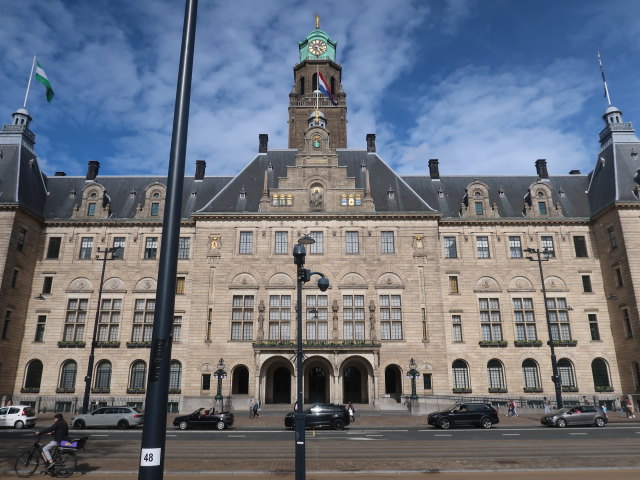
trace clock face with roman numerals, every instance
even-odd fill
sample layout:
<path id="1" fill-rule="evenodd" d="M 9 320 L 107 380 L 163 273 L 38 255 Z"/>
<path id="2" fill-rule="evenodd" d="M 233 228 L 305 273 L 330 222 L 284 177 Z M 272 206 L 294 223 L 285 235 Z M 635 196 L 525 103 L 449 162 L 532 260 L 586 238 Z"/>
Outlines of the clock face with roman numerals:
<path id="1" fill-rule="evenodd" d="M 319 56 L 326 52 L 327 48 L 327 46 L 325 42 L 321 40 L 317 39 L 310 42 L 309 45 L 308 49 L 310 53 L 316 56 Z"/>

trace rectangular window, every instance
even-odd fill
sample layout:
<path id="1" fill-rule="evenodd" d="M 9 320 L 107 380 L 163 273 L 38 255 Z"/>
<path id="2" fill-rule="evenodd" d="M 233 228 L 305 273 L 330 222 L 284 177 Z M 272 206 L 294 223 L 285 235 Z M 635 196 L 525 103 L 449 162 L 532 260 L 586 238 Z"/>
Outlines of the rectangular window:
<path id="1" fill-rule="evenodd" d="M 291 295 L 270 295 L 269 304 L 269 327 L 268 338 L 271 340 L 286 340 L 290 339 L 291 333 Z"/>
<path id="2" fill-rule="evenodd" d="M 588 314 L 588 318 L 591 338 L 591 340 L 597 341 L 600 340 L 599 328 L 598 326 L 597 315 L 595 314 Z"/>
<path id="3" fill-rule="evenodd" d="M 21 228 L 18 233 L 17 244 L 16 246 L 18 251 L 23 251 L 26 239 L 27 230 L 23 228 Z"/>
<path id="4" fill-rule="evenodd" d="M 8 310 L 5 312 L 5 316 L 3 325 L 2 334 L 1 338 L 6 340 L 8 333 L 11 317 L 11 311 Z"/>
<path id="5" fill-rule="evenodd" d="M 254 301 L 254 295 L 234 295 L 232 299 L 232 309 L 231 340 L 243 341 L 252 340 L 253 336 Z"/>
<path id="6" fill-rule="evenodd" d="M 533 300 L 530 298 L 514 298 L 512 301 L 513 304 L 516 334 L 515 339 L 518 341 L 533 341 L 537 340 L 537 336 L 534 312 L 533 307 Z"/>
<path id="7" fill-rule="evenodd" d="M 381 339 L 384 340 L 403 340 L 403 335 L 402 316 L 401 299 L 401 295 L 379 295 Z"/>
<path id="8" fill-rule="evenodd" d="M 306 340 L 324 340 L 328 339 L 328 295 L 306 295 Z"/>
<path id="9" fill-rule="evenodd" d="M 479 201 L 475 201 L 477 202 L 474 202 L 475 206 L 475 214 L 478 216 L 480 216 L 484 214 L 484 209 L 483 202 Z"/>
<path id="10" fill-rule="evenodd" d="M 541 248 L 546 258 L 555 258 L 555 253 L 553 240 L 553 236 L 541 236 Z"/>
<path id="11" fill-rule="evenodd" d="M 476 242 L 477 258 L 483 259 L 486 258 L 490 258 L 489 243 L 487 236 L 480 236 L 476 238 Z"/>
<path id="12" fill-rule="evenodd" d="M 186 284 L 186 277 L 177 277 L 176 280 L 176 294 L 179 295 L 183 295 L 185 294 Z"/>
<path id="13" fill-rule="evenodd" d="M 593 292 L 592 287 L 590 276 L 591 275 L 582 275 L 583 292 L 585 293 L 589 293 Z"/>
<path id="14" fill-rule="evenodd" d="M 461 315 L 452 315 L 453 340 L 453 341 L 458 343 L 463 342 L 463 333 Z"/>
<path id="15" fill-rule="evenodd" d="M 503 341 L 502 332 L 499 299 L 495 298 L 480 298 L 479 301 L 480 317 L 482 336 L 482 341 Z"/>
<path id="16" fill-rule="evenodd" d="M 346 231 L 345 234 L 345 239 L 346 243 L 345 245 L 347 254 L 359 254 L 359 235 L 357 231 Z"/>
<path id="17" fill-rule="evenodd" d="M 19 274 L 19 270 L 15 269 L 14 269 L 12 278 L 11 283 L 11 288 L 16 288 Z"/>
<path id="18" fill-rule="evenodd" d="M 44 294 L 50 294 L 52 289 L 52 285 L 53 277 L 51 276 L 45 276 L 44 279 L 43 283 L 42 292 Z"/>
<path id="19" fill-rule="evenodd" d="M 309 235 L 316 243 L 311 244 L 309 249 L 309 253 L 314 254 L 323 254 L 324 252 L 323 231 L 311 231 Z"/>
<path id="20" fill-rule="evenodd" d="M 518 236 L 509 236 L 509 240 L 510 258 L 522 258 L 523 254 L 521 242 L 521 238 Z"/>
<path id="21" fill-rule="evenodd" d="M 386 254 L 390 254 L 395 253 L 394 231 L 381 231 L 381 253 Z"/>
<path id="22" fill-rule="evenodd" d="M 151 342 L 152 337 L 155 309 L 155 299 L 135 299 L 134 315 L 133 319 L 132 338 L 131 337 L 132 342 Z"/>
<path id="23" fill-rule="evenodd" d="M 177 343 L 181 342 L 181 334 L 182 320 L 182 316 L 174 316 L 173 320 L 172 333 L 172 341 L 173 343 Z M 175 387 L 178 388 L 180 387 Z"/>
<path id="24" fill-rule="evenodd" d="M 122 303 L 122 299 L 102 299 L 100 309 L 97 337 L 97 341 L 104 342 L 117 342 L 119 339 L 119 330 L 121 321 Z"/>
<path id="25" fill-rule="evenodd" d="M 253 254 L 253 232 L 249 231 L 241 231 L 240 235 L 239 254 Z"/>
<path id="26" fill-rule="evenodd" d="M 614 271 L 615 273 L 616 285 L 617 287 L 621 287 L 624 286 L 623 278 L 622 274 L 621 269 L 620 267 L 616 267 Z"/>
<path id="27" fill-rule="evenodd" d="M 42 342 L 44 341 L 44 337 L 47 317 L 46 315 L 38 315 L 37 319 L 36 330 L 34 340 L 34 342 Z"/>
<path id="28" fill-rule="evenodd" d="M 343 319 L 344 339 L 356 339 L 360 340 L 365 338 L 365 318 L 364 295 L 343 295 Z"/>
<path id="29" fill-rule="evenodd" d="M 96 208 L 96 203 L 92 203 L 89 203 L 87 209 L 87 216 L 95 216 Z"/>
<path id="30" fill-rule="evenodd" d="M 458 278 L 457 276 L 449 276 L 449 293 L 452 294 L 459 294 Z"/>
<path id="31" fill-rule="evenodd" d="M 124 258 L 125 246 L 126 238 L 124 237 L 114 237 L 113 246 L 114 249 L 117 249 L 112 252 L 112 258 L 115 259 L 122 259 Z"/>
<path id="32" fill-rule="evenodd" d="M 150 237 L 146 239 L 144 258 L 147 259 L 155 259 L 157 255 L 158 243 L 158 237 Z"/>
<path id="33" fill-rule="evenodd" d="M 190 238 L 188 237 L 180 237 L 179 242 L 178 259 L 189 259 L 190 255 Z"/>
<path id="34" fill-rule="evenodd" d="M 539 203 L 538 201 L 538 206 L 540 215 L 547 215 L 547 206 L 546 202 L 542 201 L 540 201 Z"/>
<path id="35" fill-rule="evenodd" d="M 63 341 L 70 342 L 84 341 L 85 324 L 87 319 L 88 299 L 68 299 L 67 308 L 65 318 L 65 323 L 63 333 Z"/>
<path id="36" fill-rule="evenodd" d="M 423 375 L 422 373 L 423 379 L 423 389 L 426 390 L 431 390 L 432 388 L 432 374 L 430 373 L 424 373 Z"/>
<path id="37" fill-rule="evenodd" d="M 633 331 L 632 331 L 630 315 L 628 309 L 623 309 L 623 323 L 625 335 L 626 338 L 633 338 Z"/>
<path id="38" fill-rule="evenodd" d="M 81 259 L 92 259 L 92 254 L 93 238 L 91 237 L 81 237 L 81 247 L 79 257 Z"/>
<path id="39" fill-rule="evenodd" d="M 289 254 L 288 247 L 288 231 L 275 231 L 275 254 Z"/>
<path id="40" fill-rule="evenodd" d="M 448 236 L 450 237 L 444 237 L 444 248 L 445 258 L 457 258 L 457 250 L 456 237 Z"/>
<path id="41" fill-rule="evenodd" d="M 547 307 L 551 331 L 551 338 L 555 341 L 568 341 L 572 339 L 568 313 L 568 308 L 566 298 L 547 298 Z"/>
<path id="42" fill-rule="evenodd" d="M 60 249 L 61 243 L 61 237 L 50 237 L 47 250 L 47 259 L 55 259 L 59 258 Z"/>
<path id="43" fill-rule="evenodd" d="M 574 236 L 573 238 L 576 257 L 583 258 L 588 256 L 587 248 L 586 244 L 586 240 L 584 236 Z"/>
<path id="44" fill-rule="evenodd" d="M 609 227 L 607 230 L 607 234 L 608 236 L 611 249 L 616 249 L 617 247 L 617 242 L 614 229 L 613 227 Z"/>
<path id="45" fill-rule="evenodd" d="M 155 202 L 151 204 L 150 213 L 151 216 L 158 216 L 159 214 L 159 210 L 160 204 L 156 202 Z"/>
<path id="46" fill-rule="evenodd" d="M 210 390 L 211 388 L 211 374 L 202 374 L 202 384 L 201 389 L 204 390 Z"/>

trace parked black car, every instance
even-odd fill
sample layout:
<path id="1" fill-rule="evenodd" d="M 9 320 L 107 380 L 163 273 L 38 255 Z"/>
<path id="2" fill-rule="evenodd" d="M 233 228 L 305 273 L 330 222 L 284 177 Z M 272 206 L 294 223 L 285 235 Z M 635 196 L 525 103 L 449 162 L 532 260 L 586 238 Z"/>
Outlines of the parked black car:
<path id="1" fill-rule="evenodd" d="M 428 414 L 428 424 L 444 429 L 447 429 L 452 426 L 468 426 L 473 425 L 488 429 L 499 422 L 498 414 L 495 408 L 488 404 L 480 403 L 458 403 L 451 405 L 448 409 L 438 412 Z"/>
<path id="2" fill-rule="evenodd" d="M 586 405 L 578 405 L 571 407 L 563 408 L 549 414 L 545 414 L 541 419 L 542 425 L 549 425 L 563 428 L 569 425 L 594 425 L 598 427 L 603 427 L 609 422 L 606 414 L 600 406 Z"/>
<path id="3" fill-rule="evenodd" d="M 344 405 L 332 404 L 316 404 L 304 411 L 305 417 L 305 426 L 307 429 L 324 428 L 332 428 L 340 430 L 350 423 L 350 417 Z M 294 412 L 290 412 L 284 417 L 285 428 L 294 428 Z"/>
<path id="4" fill-rule="evenodd" d="M 214 429 L 222 430 L 231 427 L 234 422 L 234 414 L 230 412 L 224 412 L 214 413 L 213 409 L 207 410 L 203 408 L 200 408 L 190 415 L 179 416 L 174 419 L 173 424 L 176 427 L 182 430 L 193 428 L 208 429 Z"/>

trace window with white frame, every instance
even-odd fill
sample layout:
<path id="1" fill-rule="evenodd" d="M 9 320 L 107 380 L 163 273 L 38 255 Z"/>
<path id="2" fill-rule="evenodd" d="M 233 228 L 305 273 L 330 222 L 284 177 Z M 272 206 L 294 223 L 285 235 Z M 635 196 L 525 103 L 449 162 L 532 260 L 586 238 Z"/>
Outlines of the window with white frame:
<path id="1" fill-rule="evenodd" d="M 253 254 L 253 231 L 242 231 L 240 233 L 239 254 Z"/>
<path id="2" fill-rule="evenodd" d="M 181 342 L 182 324 L 182 316 L 178 315 L 175 315 L 173 319 L 172 334 L 172 341 L 173 343 L 177 343 Z"/>
<path id="3" fill-rule="evenodd" d="M 599 327 L 598 322 L 597 315 L 595 314 L 588 314 L 589 327 L 590 331 L 591 340 L 595 341 L 599 341 L 600 339 Z"/>
<path id="4" fill-rule="evenodd" d="M 558 361 L 558 375 L 559 375 L 562 387 L 575 388 L 576 386 L 575 374 L 573 365 L 569 359 L 563 358 Z"/>
<path id="5" fill-rule="evenodd" d="M 328 295 L 306 295 L 306 340 L 324 340 L 328 339 Z"/>
<path id="6" fill-rule="evenodd" d="M 509 236 L 509 242 L 510 258 L 523 258 L 523 252 L 521 242 L 521 237 L 517 236 Z"/>
<path id="7" fill-rule="evenodd" d="M 487 363 L 488 384 L 490 389 L 506 389 L 505 379 L 504 374 L 504 369 L 502 363 L 496 359 L 492 359 Z"/>
<path id="8" fill-rule="evenodd" d="M 394 231 L 381 231 L 381 253 L 386 254 L 396 253 L 395 252 Z"/>
<path id="9" fill-rule="evenodd" d="M 470 384 L 468 366 L 466 362 L 459 359 L 454 361 L 452 365 L 452 369 L 453 389 L 470 389 Z"/>
<path id="10" fill-rule="evenodd" d="M 34 340 L 34 342 L 43 342 L 44 340 L 47 316 L 45 315 L 38 315 L 37 319 L 36 330 Z"/>
<path id="11" fill-rule="evenodd" d="M 98 328 L 98 336 L 97 340 L 100 342 L 114 342 L 119 340 L 119 330 L 121 317 L 122 303 L 122 299 L 102 299 L 100 308 L 100 312 Z"/>
<path id="12" fill-rule="evenodd" d="M 113 248 L 118 248 L 112 252 L 112 259 L 123 259 L 125 251 L 126 237 L 114 237 L 113 244 Z"/>
<path id="13" fill-rule="evenodd" d="M 275 254 L 288 254 L 288 231 L 275 231 Z"/>
<path id="14" fill-rule="evenodd" d="M 269 315 L 268 338 L 271 340 L 287 340 L 291 338 L 291 295 L 270 295 L 269 302 Z"/>
<path id="15" fill-rule="evenodd" d="M 365 339 L 365 320 L 364 295 L 343 295 L 343 319 L 344 339 Z"/>
<path id="16" fill-rule="evenodd" d="M 381 340 L 403 340 L 403 335 L 402 314 L 401 297 L 400 295 L 379 295 Z"/>
<path id="17" fill-rule="evenodd" d="M 356 231 L 345 231 L 345 250 L 346 254 L 359 254 L 359 233 Z"/>
<path id="18" fill-rule="evenodd" d="M 324 239 L 322 231 L 310 231 L 309 236 L 316 242 L 309 246 L 309 254 L 324 254 Z"/>
<path id="19" fill-rule="evenodd" d="M 93 238 L 91 237 L 81 237 L 81 247 L 79 257 L 81 259 L 92 259 L 92 254 Z"/>
<path id="20" fill-rule="evenodd" d="M 170 364 L 169 387 L 170 390 L 180 390 L 181 386 L 181 378 L 182 366 L 180 362 L 176 360 L 171 360 Z"/>
<path id="21" fill-rule="evenodd" d="M 463 337 L 462 320 L 461 315 L 456 314 L 452 316 L 453 341 L 458 343 L 463 342 Z"/>
<path id="22" fill-rule="evenodd" d="M 63 341 L 69 342 L 74 341 L 83 341 L 84 339 L 85 326 L 87 317 L 88 299 L 69 299 L 67 303 L 67 308 L 65 318 L 65 323 L 63 333 Z"/>
<path id="23" fill-rule="evenodd" d="M 142 360 L 136 360 L 131 366 L 129 386 L 129 390 L 136 390 L 140 391 L 145 389 L 146 381 L 146 363 Z"/>
<path id="24" fill-rule="evenodd" d="M 479 301 L 481 328 L 483 341 L 503 341 L 499 298 L 480 298 Z"/>
<path id="25" fill-rule="evenodd" d="M 525 389 L 540 389 L 541 387 L 539 372 L 537 363 L 531 359 L 527 359 L 523 361 L 522 366 L 524 386 Z"/>
<path id="26" fill-rule="evenodd" d="M 476 239 L 476 244 L 477 258 L 481 259 L 490 258 L 489 241 L 487 236 L 477 236 Z"/>
<path id="27" fill-rule="evenodd" d="M 568 309 L 566 298 L 547 298 L 547 307 L 551 331 L 552 340 L 557 341 L 564 341 L 571 340 L 571 332 L 569 320 Z"/>
<path id="28" fill-rule="evenodd" d="M 96 369 L 94 385 L 94 388 L 102 391 L 110 389 L 110 385 L 112 372 L 112 363 L 108 360 L 102 360 L 97 364 Z"/>
<path id="29" fill-rule="evenodd" d="M 452 236 L 444 237 L 444 254 L 445 258 L 457 258 L 457 246 L 456 237 Z"/>
<path id="30" fill-rule="evenodd" d="M 152 338 L 155 308 L 155 299 L 135 299 L 134 306 L 134 312 L 131 342 L 150 342 Z"/>
<path id="31" fill-rule="evenodd" d="M 553 238 L 552 236 L 542 236 L 540 242 L 542 251 L 543 251 L 546 258 L 555 258 L 556 254 L 555 253 Z"/>
<path id="32" fill-rule="evenodd" d="M 158 237 L 147 237 L 145 243 L 144 259 L 154 259 L 157 257 L 158 241 Z"/>
<path id="33" fill-rule="evenodd" d="M 74 392 L 75 388 L 75 384 L 77 375 L 77 363 L 73 360 L 67 360 L 62 364 L 60 374 L 59 385 L 59 389 L 63 390 L 66 392 Z"/>
<path id="34" fill-rule="evenodd" d="M 178 259 L 189 259 L 190 255 L 190 237 L 180 237 L 179 240 Z"/>
<path id="35" fill-rule="evenodd" d="M 253 336 L 254 302 L 254 295 L 233 295 L 232 302 L 232 313 L 231 336 L 231 340 L 242 340 L 247 341 L 252 340 Z"/>
<path id="36" fill-rule="evenodd" d="M 537 340 L 537 336 L 533 304 L 533 300 L 530 298 L 515 298 L 511 301 L 513 302 L 514 315 L 516 332 L 515 339 L 518 341 L 532 341 Z"/>

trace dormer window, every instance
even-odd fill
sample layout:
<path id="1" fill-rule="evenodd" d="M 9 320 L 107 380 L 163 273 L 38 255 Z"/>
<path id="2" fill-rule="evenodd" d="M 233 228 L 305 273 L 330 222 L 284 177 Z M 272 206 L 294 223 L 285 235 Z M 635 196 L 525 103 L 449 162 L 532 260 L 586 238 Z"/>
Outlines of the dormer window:
<path id="1" fill-rule="evenodd" d="M 160 204 L 158 202 L 154 202 L 151 204 L 150 215 L 153 216 L 158 216 L 159 214 L 159 208 Z"/>
<path id="2" fill-rule="evenodd" d="M 88 204 L 87 212 L 87 216 L 95 216 L 96 208 L 96 203 L 93 202 Z M 92 194 L 92 198 L 94 194 Z"/>
<path id="3" fill-rule="evenodd" d="M 395 192 L 392 188 L 391 186 L 390 186 L 387 192 L 387 196 L 389 200 L 391 200 L 395 199 Z"/>
<path id="4" fill-rule="evenodd" d="M 546 201 L 545 203 L 543 200 L 538 202 L 538 207 L 540 215 L 546 215 L 548 214 Z"/>
<path id="5" fill-rule="evenodd" d="M 483 215 L 484 213 L 484 209 L 483 202 L 481 201 L 476 201 L 474 202 L 475 206 L 475 214 L 479 216 Z"/>

